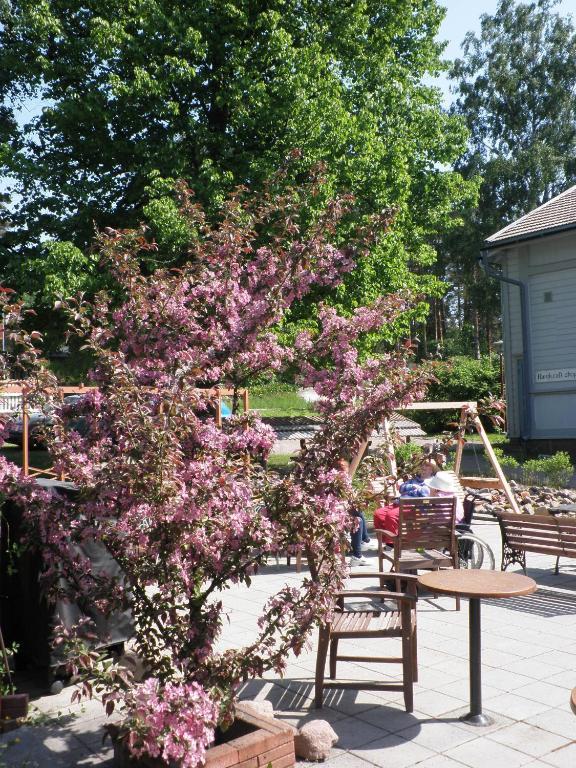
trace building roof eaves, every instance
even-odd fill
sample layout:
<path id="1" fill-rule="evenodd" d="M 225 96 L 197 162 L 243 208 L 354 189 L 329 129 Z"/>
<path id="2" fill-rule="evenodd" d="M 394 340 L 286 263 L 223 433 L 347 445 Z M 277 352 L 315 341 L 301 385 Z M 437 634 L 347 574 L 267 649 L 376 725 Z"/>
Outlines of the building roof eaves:
<path id="1" fill-rule="evenodd" d="M 576 221 L 572 222 L 573 223 L 561 225 L 543 230 L 528 232 L 518 235 L 514 235 L 507 238 L 501 239 L 495 241 L 489 240 L 484 240 L 482 250 L 496 250 L 508 247 L 513 244 L 538 239 L 574 229 L 576 229 Z"/>
<path id="2" fill-rule="evenodd" d="M 507 225 L 487 238 L 484 244 L 486 248 L 492 248 L 500 244 L 529 239 L 564 229 L 576 226 L 576 184 Z"/>

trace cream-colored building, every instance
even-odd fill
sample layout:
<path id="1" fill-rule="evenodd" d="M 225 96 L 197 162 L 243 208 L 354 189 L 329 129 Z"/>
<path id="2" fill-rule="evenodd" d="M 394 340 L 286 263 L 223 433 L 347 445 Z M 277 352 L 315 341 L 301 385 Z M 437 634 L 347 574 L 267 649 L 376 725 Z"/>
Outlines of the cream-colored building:
<path id="1" fill-rule="evenodd" d="M 485 241 L 481 260 L 486 270 L 501 281 L 503 336 L 509 437 L 525 441 L 542 441 L 550 449 L 559 446 L 559 442 L 576 440 L 576 185 L 494 234 Z"/>

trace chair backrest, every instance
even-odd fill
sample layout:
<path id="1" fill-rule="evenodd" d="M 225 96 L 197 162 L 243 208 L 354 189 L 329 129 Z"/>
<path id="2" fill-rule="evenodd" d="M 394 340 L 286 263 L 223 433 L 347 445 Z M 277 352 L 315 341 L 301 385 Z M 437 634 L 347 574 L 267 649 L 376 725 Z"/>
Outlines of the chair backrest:
<path id="1" fill-rule="evenodd" d="M 398 534 L 396 543 L 399 551 L 418 548 L 439 549 L 448 548 L 451 552 L 454 548 L 455 536 L 456 497 L 431 497 L 427 498 L 399 498 L 399 523 Z"/>

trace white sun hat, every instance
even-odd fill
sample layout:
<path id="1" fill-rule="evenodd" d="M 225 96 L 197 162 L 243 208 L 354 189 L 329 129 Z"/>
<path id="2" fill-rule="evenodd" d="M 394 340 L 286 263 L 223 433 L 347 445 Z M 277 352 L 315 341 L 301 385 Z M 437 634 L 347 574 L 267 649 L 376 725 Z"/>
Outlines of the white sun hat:
<path id="1" fill-rule="evenodd" d="M 433 477 L 426 480 L 425 483 L 429 488 L 448 493 L 457 493 L 458 488 L 451 473 L 444 471 L 439 471 Z"/>

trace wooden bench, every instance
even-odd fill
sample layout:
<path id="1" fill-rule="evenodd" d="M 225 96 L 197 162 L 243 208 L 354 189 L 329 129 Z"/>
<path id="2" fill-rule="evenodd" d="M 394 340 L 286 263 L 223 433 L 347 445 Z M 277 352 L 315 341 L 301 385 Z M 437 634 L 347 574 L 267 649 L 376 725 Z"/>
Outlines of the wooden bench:
<path id="1" fill-rule="evenodd" d="M 576 518 L 565 518 L 548 515 L 527 515 L 511 513 L 497 513 L 502 537 L 502 559 L 501 570 L 505 570 L 511 564 L 518 563 L 526 572 L 526 552 L 532 552 L 556 556 L 555 574 L 559 572 L 559 557 L 569 557 L 576 558 Z"/>

